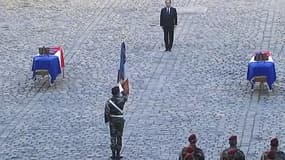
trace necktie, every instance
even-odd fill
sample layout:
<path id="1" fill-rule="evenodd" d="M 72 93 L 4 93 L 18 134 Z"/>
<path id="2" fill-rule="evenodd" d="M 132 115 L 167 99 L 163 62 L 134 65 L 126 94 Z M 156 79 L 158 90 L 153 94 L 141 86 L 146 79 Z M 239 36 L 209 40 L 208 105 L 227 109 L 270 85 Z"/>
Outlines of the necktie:
<path id="1" fill-rule="evenodd" d="M 167 8 L 167 11 L 169 15 L 170 13 L 170 8 Z"/>

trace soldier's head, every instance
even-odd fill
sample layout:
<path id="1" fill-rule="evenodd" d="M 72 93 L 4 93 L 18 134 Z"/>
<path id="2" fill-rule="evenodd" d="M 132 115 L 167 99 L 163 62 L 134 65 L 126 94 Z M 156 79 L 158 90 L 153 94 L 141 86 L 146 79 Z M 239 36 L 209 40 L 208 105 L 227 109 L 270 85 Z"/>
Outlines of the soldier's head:
<path id="1" fill-rule="evenodd" d="M 237 144 L 237 136 L 234 135 L 229 138 L 229 142 L 230 146 L 236 146 Z"/>
<path id="2" fill-rule="evenodd" d="M 119 95 L 120 91 L 118 86 L 116 86 L 112 88 L 112 95 L 114 96 Z"/>
<path id="3" fill-rule="evenodd" d="M 197 138 L 195 134 L 191 134 L 188 138 L 189 143 L 192 144 L 196 144 L 197 140 Z"/>
<path id="4" fill-rule="evenodd" d="M 278 147 L 278 139 L 277 138 L 273 138 L 272 140 L 271 138 L 270 145 L 272 147 Z"/>
<path id="5" fill-rule="evenodd" d="M 171 7 L 171 0 L 165 0 L 166 7 Z"/>
<path id="6" fill-rule="evenodd" d="M 275 155 L 276 152 L 274 150 L 270 150 L 267 155 L 267 160 L 274 160 L 276 156 L 275 157 L 276 153 Z"/>

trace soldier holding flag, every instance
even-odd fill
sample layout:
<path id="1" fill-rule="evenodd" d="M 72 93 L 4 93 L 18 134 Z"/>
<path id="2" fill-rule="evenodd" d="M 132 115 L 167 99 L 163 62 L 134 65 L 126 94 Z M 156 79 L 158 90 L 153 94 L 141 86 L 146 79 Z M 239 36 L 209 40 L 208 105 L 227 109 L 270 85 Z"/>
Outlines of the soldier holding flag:
<path id="1" fill-rule="evenodd" d="M 105 107 L 105 123 L 109 123 L 110 132 L 111 140 L 112 159 L 121 159 L 122 157 L 120 153 L 121 152 L 122 144 L 122 139 L 125 120 L 123 116 L 124 114 L 124 106 L 128 98 L 129 92 L 129 83 L 127 78 L 125 81 L 125 66 L 124 66 L 126 62 L 125 47 L 125 43 L 123 42 L 121 46 L 120 66 L 119 68 L 117 81 L 118 85 L 112 88 L 112 98 L 111 98 L 106 102 Z"/>

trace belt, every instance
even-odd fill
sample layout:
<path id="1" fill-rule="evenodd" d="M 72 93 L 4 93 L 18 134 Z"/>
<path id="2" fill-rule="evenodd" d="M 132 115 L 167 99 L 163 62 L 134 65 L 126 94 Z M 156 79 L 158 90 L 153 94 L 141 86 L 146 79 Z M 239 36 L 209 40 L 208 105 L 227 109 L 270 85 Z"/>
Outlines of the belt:
<path id="1" fill-rule="evenodd" d="M 123 118 L 123 115 L 110 115 L 110 117 Z"/>

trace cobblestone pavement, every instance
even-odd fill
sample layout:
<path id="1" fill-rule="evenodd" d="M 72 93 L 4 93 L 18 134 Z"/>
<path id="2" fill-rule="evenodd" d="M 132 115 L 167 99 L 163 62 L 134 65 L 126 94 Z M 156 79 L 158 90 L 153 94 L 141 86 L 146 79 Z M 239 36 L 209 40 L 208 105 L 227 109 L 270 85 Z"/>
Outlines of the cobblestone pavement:
<path id="1" fill-rule="evenodd" d="M 238 135 L 238 144 L 245 153 L 248 160 L 259 159 L 263 150 L 267 149 L 270 138 L 277 136 L 280 140 L 280 149 L 285 151 L 285 111 L 285 77 L 284 73 L 285 13 L 285 1 L 278 0 L 176 0 L 173 5 L 177 7 L 179 19 L 175 34 L 175 44 L 172 52 L 163 52 L 162 30 L 159 26 L 159 15 L 164 1 L 142 0 L 52 0 L 48 2 L 43 0 L 0 0 L 0 91 L 0 159 L 70 160 L 75 159 L 105 160 L 110 156 L 108 127 L 103 122 L 104 103 L 110 95 L 110 88 L 115 84 L 120 50 L 121 34 L 126 33 L 128 76 L 131 82 L 131 93 L 126 108 L 126 122 L 124 138 L 123 154 L 125 160 L 151 160 L 155 159 L 168 160 L 176 159 L 181 148 L 187 144 L 187 138 L 190 133 L 196 133 L 199 139 L 198 144 L 204 151 L 207 160 L 217 160 L 220 152 L 227 146 L 227 138 L 234 133 Z M 58 77 L 55 85 L 50 87 L 46 78 L 33 82 L 31 78 L 31 60 L 38 47 L 43 46 L 62 45 L 65 49 L 65 78 Z M 252 94 L 246 78 L 247 64 L 252 52 L 260 49 L 269 49 L 273 52 L 278 76 L 272 93 L 258 88 Z"/>

